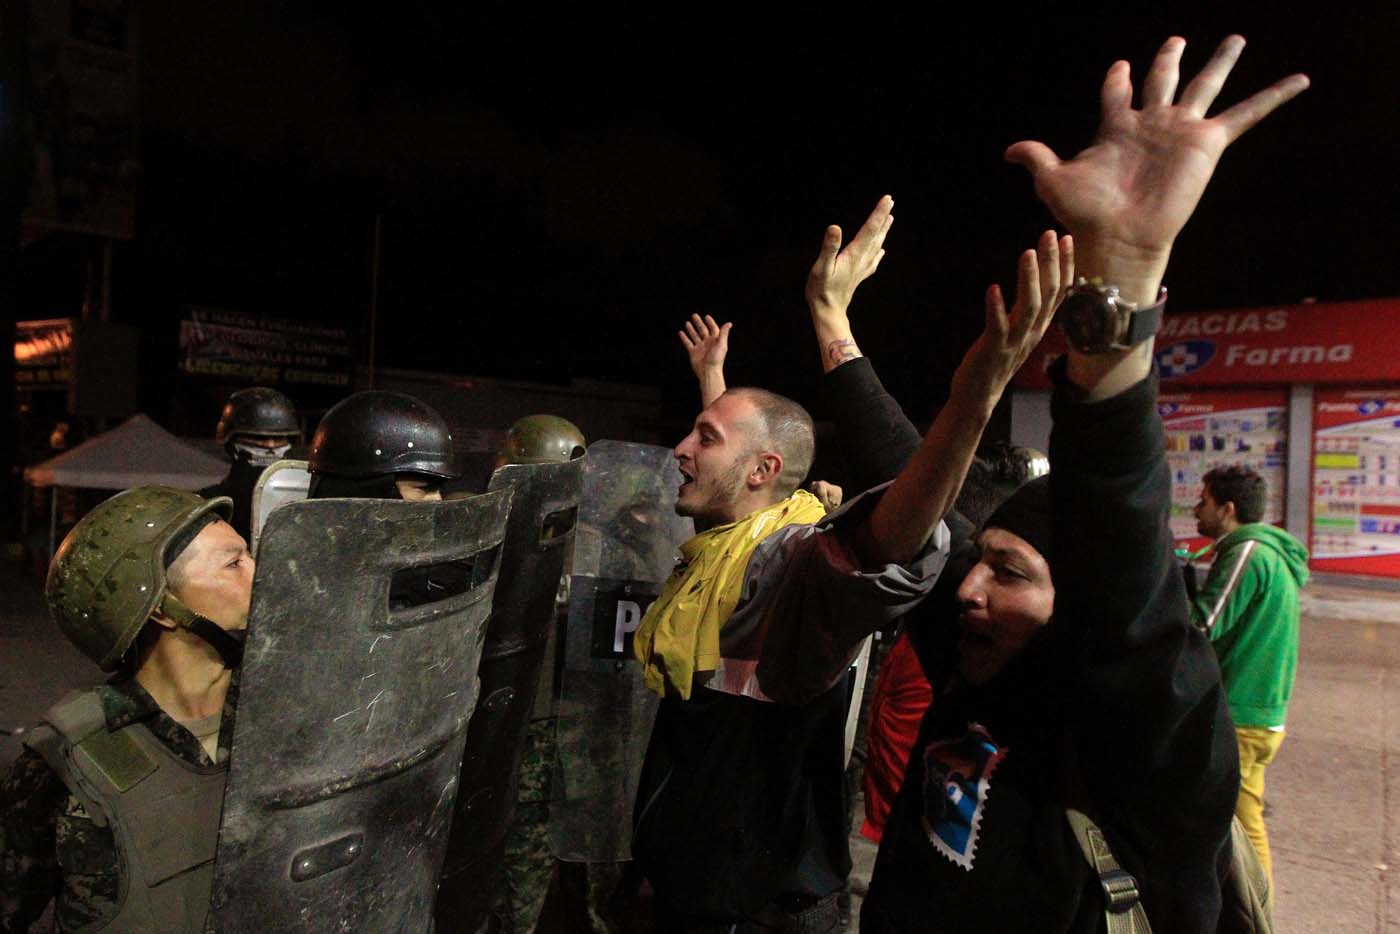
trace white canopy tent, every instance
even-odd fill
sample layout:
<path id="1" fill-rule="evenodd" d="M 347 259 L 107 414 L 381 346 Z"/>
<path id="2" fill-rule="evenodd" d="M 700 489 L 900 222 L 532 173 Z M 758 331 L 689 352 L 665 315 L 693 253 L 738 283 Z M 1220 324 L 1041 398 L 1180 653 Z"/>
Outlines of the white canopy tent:
<path id="1" fill-rule="evenodd" d="M 158 484 L 194 491 L 218 483 L 229 472 L 228 462 L 178 438 L 144 415 L 136 414 L 118 426 L 40 464 L 27 468 L 24 473 L 25 482 L 33 486 L 51 488 L 50 530 L 49 553 L 54 553 L 57 524 L 57 489 L 61 487 L 113 490 L 122 490 L 144 485 Z"/>

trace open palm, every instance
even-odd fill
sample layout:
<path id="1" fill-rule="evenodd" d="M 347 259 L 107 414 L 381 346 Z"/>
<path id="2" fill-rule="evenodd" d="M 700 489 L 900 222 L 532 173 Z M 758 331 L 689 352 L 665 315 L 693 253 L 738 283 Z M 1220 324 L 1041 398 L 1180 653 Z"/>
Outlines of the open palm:
<path id="1" fill-rule="evenodd" d="M 1041 142 L 1022 141 L 1008 148 L 1006 158 L 1031 170 L 1038 196 L 1080 241 L 1110 241 L 1141 251 L 1167 250 L 1194 210 L 1225 148 L 1259 121 L 1308 87 L 1307 77 L 1293 74 L 1211 118 L 1205 117 L 1244 47 L 1244 39 L 1234 35 L 1223 41 L 1201 72 L 1190 82 L 1175 103 L 1180 58 L 1186 42 L 1172 37 L 1160 48 L 1142 88 L 1140 110 L 1132 107 L 1133 90 L 1128 62 L 1118 61 L 1107 72 L 1101 95 L 1101 125 L 1095 142 L 1070 161 L 1062 161 Z"/>

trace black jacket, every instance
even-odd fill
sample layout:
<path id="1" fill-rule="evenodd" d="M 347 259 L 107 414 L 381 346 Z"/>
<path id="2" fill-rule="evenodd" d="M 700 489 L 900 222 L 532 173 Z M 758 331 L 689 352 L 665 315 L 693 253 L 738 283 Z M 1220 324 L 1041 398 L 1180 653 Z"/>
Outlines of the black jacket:
<path id="1" fill-rule="evenodd" d="M 1051 492 L 1054 542 L 1049 557 L 1056 590 L 1055 621 L 992 681 L 978 688 L 956 685 L 949 660 L 952 605 L 910 627 L 938 694 L 927 715 L 884 838 L 861 922 L 865 931 L 1099 931 L 1103 924 L 1103 899 L 1063 815 L 1067 805 L 1087 811 L 1100 823 L 1123 867 L 1136 876 L 1153 929 L 1188 934 L 1215 930 L 1238 775 L 1234 740 L 1218 669 L 1207 641 L 1191 626 L 1167 527 L 1169 484 L 1153 378 L 1110 400 L 1086 404 L 1060 374 L 1053 409 Z M 857 392 L 874 393 L 879 381 L 855 368 L 842 377 Z M 909 435 L 888 426 L 871 430 L 890 439 Z M 856 414 L 890 413 L 889 406 L 871 406 Z M 848 424 L 838 423 L 838 433 L 849 442 Z"/>

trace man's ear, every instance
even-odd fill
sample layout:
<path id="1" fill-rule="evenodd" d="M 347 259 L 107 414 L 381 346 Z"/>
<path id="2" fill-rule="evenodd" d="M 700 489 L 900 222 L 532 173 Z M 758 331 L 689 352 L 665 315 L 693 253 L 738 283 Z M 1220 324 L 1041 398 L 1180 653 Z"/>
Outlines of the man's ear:
<path id="1" fill-rule="evenodd" d="M 780 453 L 765 450 L 757 455 L 757 462 L 748 475 L 747 483 L 750 488 L 755 490 L 775 482 L 782 472 L 783 466 L 783 459 Z"/>
<path id="2" fill-rule="evenodd" d="M 1222 512 L 1228 518 L 1238 521 L 1237 511 L 1234 502 L 1228 500 L 1223 503 L 1219 504 Z"/>
<path id="3" fill-rule="evenodd" d="M 151 613 L 149 621 L 167 630 L 173 630 L 178 628 L 178 623 L 158 608 Z"/>

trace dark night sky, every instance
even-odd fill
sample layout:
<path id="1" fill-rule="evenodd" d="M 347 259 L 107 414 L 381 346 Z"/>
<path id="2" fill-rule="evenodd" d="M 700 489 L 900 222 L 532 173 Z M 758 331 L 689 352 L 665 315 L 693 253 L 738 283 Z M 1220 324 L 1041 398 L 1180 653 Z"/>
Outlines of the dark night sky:
<path id="1" fill-rule="evenodd" d="M 1222 98 L 1229 103 L 1291 71 L 1308 71 L 1315 86 L 1233 147 L 1179 245 L 1168 278 L 1177 309 L 1400 295 L 1397 228 L 1400 4 L 1271 4 L 1265 14 L 1201 12 L 1083 14 L 1041 20 L 1002 6 L 954 17 L 945 9 L 916 17 L 792 14 L 791 21 L 681 7 L 665 18 L 607 20 L 595 12 L 502 11 L 488 5 L 451 15 L 378 4 L 358 14 L 291 3 L 192 5 L 159 0 L 143 4 L 143 178 L 137 240 L 119 250 L 114 316 L 170 335 L 179 305 L 200 303 L 363 326 L 367 320 L 371 219 L 383 212 L 380 364 L 543 381 L 588 377 L 664 386 L 672 407 L 689 407 L 694 391 L 673 331 L 692 309 L 735 321 L 730 382 L 755 382 L 811 400 L 818 371 L 800 288 L 826 223 L 854 229 L 882 192 L 895 194 L 897 220 L 884 266 L 856 298 L 856 335 L 911 412 L 925 412 L 943 394 L 950 369 L 979 325 L 981 290 L 995 277 L 1007 282 L 1014 257 L 1048 223 L 1022 169 L 1001 163 L 1000 152 L 1017 138 L 1041 138 L 1067 157 L 1091 138 L 1101 75 L 1115 57 L 1129 57 L 1140 76 L 1161 39 L 1175 31 L 1188 37 L 1187 70 L 1196 70 L 1221 36 L 1238 30 L 1251 41 Z"/>

